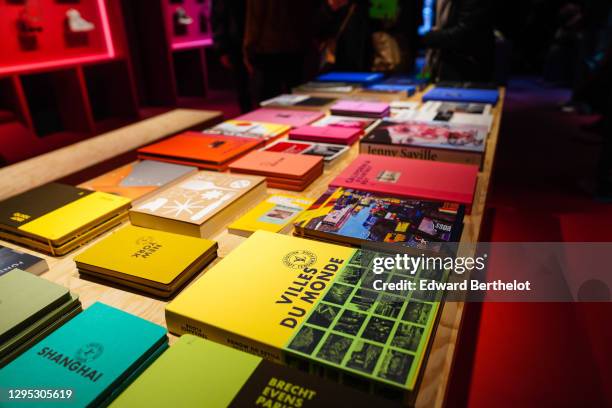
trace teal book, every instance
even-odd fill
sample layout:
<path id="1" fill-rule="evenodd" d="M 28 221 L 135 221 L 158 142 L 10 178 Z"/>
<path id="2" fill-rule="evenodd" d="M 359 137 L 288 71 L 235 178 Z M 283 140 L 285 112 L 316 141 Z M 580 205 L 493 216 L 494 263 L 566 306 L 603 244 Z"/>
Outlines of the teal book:
<path id="1" fill-rule="evenodd" d="M 0 370 L 0 393 L 0 406 L 5 407 L 92 407 L 105 406 L 166 349 L 168 341 L 165 328 L 135 316 L 101 303 L 94 304 Z M 29 398 L 21 396 L 14 390 L 51 390 L 60 392 L 47 394 L 44 399 Z"/>

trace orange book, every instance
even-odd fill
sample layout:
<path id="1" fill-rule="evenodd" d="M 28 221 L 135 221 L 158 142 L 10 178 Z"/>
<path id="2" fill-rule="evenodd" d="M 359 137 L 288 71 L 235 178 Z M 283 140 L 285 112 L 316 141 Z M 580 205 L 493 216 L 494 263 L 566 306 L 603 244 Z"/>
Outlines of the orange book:
<path id="1" fill-rule="evenodd" d="M 226 170 L 229 163 L 254 149 L 263 145 L 263 141 L 258 139 L 194 132 L 186 132 L 139 149 L 138 154 L 139 158 L 196 166 L 203 169 L 222 171 Z"/>
<path id="2" fill-rule="evenodd" d="M 229 165 L 231 172 L 236 172 L 292 179 L 303 179 L 310 175 L 311 172 L 316 171 L 323 166 L 323 157 L 317 156 L 299 155 L 287 153 L 264 151 L 254 151 Z"/>

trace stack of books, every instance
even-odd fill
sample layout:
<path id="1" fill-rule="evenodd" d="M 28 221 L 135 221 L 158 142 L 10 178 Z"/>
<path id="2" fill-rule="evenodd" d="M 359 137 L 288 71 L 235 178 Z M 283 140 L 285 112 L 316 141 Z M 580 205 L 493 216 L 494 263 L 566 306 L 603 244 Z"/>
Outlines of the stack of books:
<path id="1" fill-rule="evenodd" d="M 263 145 L 265 140 L 258 138 L 250 138 L 212 134 L 205 134 L 197 132 L 186 132 L 139 149 L 138 154 L 139 159 L 148 159 L 193 166 L 203 169 L 221 171 L 225 171 L 230 163 L 250 151 Z"/>
<path id="2" fill-rule="evenodd" d="M 101 192 L 96 192 L 58 183 L 50 183 L 18 195 L 0 202 L 0 238 L 10 241 L 56 256 L 61 256 L 117 225 L 126 217 L 131 200 L 127 198 Z"/>
<path id="3" fill-rule="evenodd" d="M 466 164 L 481 166 L 485 151 L 486 131 L 474 127 L 454 126 L 446 123 L 423 122 L 410 119 L 395 118 L 391 120 L 384 120 L 360 141 L 360 153 L 403 158 Z"/>
<path id="4" fill-rule="evenodd" d="M 209 240 L 128 225 L 93 245 L 74 259 L 78 270 L 81 276 L 99 283 L 133 289 L 139 292 L 161 298 L 170 298 L 191 279 L 203 270 L 205 266 L 215 259 L 217 254 L 217 243 Z"/>
<path id="5" fill-rule="evenodd" d="M 323 380 L 319 377 L 307 374 L 292 368 L 272 363 L 259 357 L 185 333 L 177 342 L 165 352 L 112 403 L 111 408 L 154 407 L 166 407 L 170 406 L 185 407 L 205 406 L 211 408 L 259 406 L 264 407 L 338 407 L 342 406 L 361 407 L 398 407 L 395 404 L 349 388 Z"/>
<path id="6" fill-rule="evenodd" d="M 81 311 L 81 305 L 77 296 L 70 293 L 68 289 L 19 269 L 14 269 L 0 277 L 0 367 L 4 366 L 69 320 Z M 5 379 L 1 382 L 5 387 L 9 384 Z"/>
<path id="7" fill-rule="evenodd" d="M 402 246 L 416 248 L 428 247 L 432 250 L 438 250 L 438 243 L 458 241 L 462 230 L 464 207 L 455 203 L 400 198 L 386 193 L 374 193 L 340 187 L 330 187 L 312 206 L 296 219 L 294 233 L 299 236 L 351 246 L 370 245 L 376 246 L 382 243 L 394 243 Z"/>
<path id="8" fill-rule="evenodd" d="M 499 99 L 499 89 L 493 89 L 461 88 L 436 86 L 422 97 L 423 102 L 434 101 L 458 102 L 469 103 L 478 103 L 495 105 Z"/>
<path id="9" fill-rule="evenodd" d="M 289 126 L 294 127 L 305 126 L 321 118 L 325 115 L 323 112 L 292 109 L 293 110 L 266 108 L 260 108 L 236 118 L 237 121 L 257 121 Z"/>
<path id="10" fill-rule="evenodd" d="M 264 120 L 254 120 L 241 119 L 237 120 L 229 120 L 203 131 L 204 134 L 211 135 L 223 135 L 254 139 L 263 143 L 267 143 L 284 135 L 290 128 L 288 125 L 276 122 L 271 122 Z"/>
<path id="11" fill-rule="evenodd" d="M 8 389 L 21 390 L 55 390 L 53 401 L 55 405 L 71 405 L 81 407 L 93 407 L 106 406 L 122 391 L 169 346 L 165 328 L 125 312 L 100 303 L 94 304 L 0 370 L 0 383 Z"/>
<path id="12" fill-rule="evenodd" d="M 410 160 L 372 155 L 361 154 L 343 171 L 331 182 L 329 186 L 349 188 L 401 197 L 454 202 L 466 205 L 467 209 L 471 208 L 475 191 L 478 174 L 478 166 L 420 160 Z"/>
<path id="13" fill-rule="evenodd" d="M 342 100 L 331 106 L 331 113 L 334 115 L 354 116 L 372 118 L 382 118 L 389 115 L 390 111 L 390 105 L 385 102 L 377 102 L 353 100 Z"/>
<path id="14" fill-rule="evenodd" d="M 281 233 L 289 230 L 292 226 L 292 222 L 296 217 L 313 204 L 314 200 L 303 197 L 299 197 L 284 195 L 272 195 L 258 205 L 228 227 L 228 232 L 247 237 L 257 230 L 262 230 Z"/>
<path id="15" fill-rule="evenodd" d="M 294 140 L 300 140 L 324 143 L 347 145 L 351 145 L 358 141 L 363 132 L 362 129 L 356 128 L 333 126 L 304 126 L 293 129 L 289 133 L 289 139 Z"/>
<path id="16" fill-rule="evenodd" d="M 445 102 L 435 102 L 431 101 L 424 104 L 419 110 L 414 117 L 415 120 L 424 121 L 429 121 L 439 123 L 447 123 L 451 125 L 461 125 L 478 128 L 487 132 L 491 129 L 493 121 L 492 108 L 491 104 L 471 103 Z"/>
<path id="17" fill-rule="evenodd" d="M 194 334 L 222 344 L 233 346 L 278 363 L 305 367 L 347 384 L 358 384 L 369 390 L 391 389 L 410 398 L 416 391 L 440 307 L 441 292 L 403 289 L 381 290 L 380 283 L 427 279 L 446 280 L 447 270 L 436 271 L 435 276 L 426 275 L 424 270 L 407 277 L 403 271 L 373 274 L 369 264 L 376 254 L 352 248 L 266 232 L 259 230 L 166 306 L 166 320 L 170 332 L 176 334 Z M 228 287 L 232 287 L 232 297 L 225 295 Z"/>
<path id="18" fill-rule="evenodd" d="M 240 159 L 230 165 L 230 171 L 235 173 L 250 174 L 265 176 L 269 187 L 296 191 L 302 191 L 323 173 L 324 162 L 321 156 L 301 155 L 268 151 L 254 151 Z"/>
<path id="19" fill-rule="evenodd" d="M 287 153 L 290 154 L 302 154 L 322 157 L 325 163 L 330 163 L 345 153 L 350 149 L 350 146 L 345 145 L 322 143 L 307 142 L 291 140 L 281 140 L 263 149 L 266 151 Z"/>
<path id="20" fill-rule="evenodd" d="M 40 275 L 48 270 L 48 266 L 46 260 L 42 258 L 0 245 L 0 276 L 1 276 L 14 269 L 19 269 L 36 275 Z"/>
<path id="21" fill-rule="evenodd" d="M 306 94 L 283 94 L 271 99 L 261 102 L 259 106 L 266 107 L 292 109 L 318 110 L 318 111 L 327 109 L 329 105 L 335 102 L 336 98 L 310 96 Z"/>
<path id="22" fill-rule="evenodd" d="M 195 167 L 149 160 L 144 160 L 125 165 L 79 185 L 78 187 L 117 195 L 129 198 L 135 201 L 144 199 L 150 194 L 161 187 L 174 183 L 196 172 L 197 168 Z"/>
<path id="23" fill-rule="evenodd" d="M 210 237 L 219 232 L 228 224 L 264 198 L 266 193 L 266 187 L 265 178 L 256 176 L 240 175 L 201 171 L 177 184 L 160 190 L 154 194 L 147 200 L 131 209 L 129 215 L 132 225 L 197 237 Z"/>

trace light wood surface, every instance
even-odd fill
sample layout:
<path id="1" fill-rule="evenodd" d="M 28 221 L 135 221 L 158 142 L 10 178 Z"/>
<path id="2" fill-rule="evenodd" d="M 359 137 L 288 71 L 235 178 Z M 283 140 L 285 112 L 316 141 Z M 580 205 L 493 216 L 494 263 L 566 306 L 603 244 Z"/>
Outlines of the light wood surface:
<path id="1" fill-rule="evenodd" d="M 197 126 L 205 126 L 219 120 L 222 116 L 222 112 L 184 109 L 177 109 L 171 111 L 65 147 L 21 162 L 4 168 L 0 169 L 0 200 L 15 195 L 32 188 L 61 178 L 120 155 L 157 140 Z"/>
<path id="2" fill-rule="evenodd" d="M 60 258 L 46 257 L 50 267 L 43 277 L 67 287 L 79 295 L 85 309 L 95 301 L 103 302 L 161 325 L 165 326 L 164 309 L 167 302 L 162 301 L 80 279 L 73 261 L 73 257 L 110 233 L 108 233 L 66 256 Z M 463 315 L 463 302 L 446 302 L 443 307 L 429 356 L 425 363 L 423 378 L 416 402 L 417 407 L 438 407 L 443 406 Z M 483 216 L 495 157 L 503 105 L 504 90 L 502 88 L 500 101 L 494 109 L 495 121 L 487 141 L 486 154 L 483 168 L 479 175 L 475 199 L 471 214 L 465 217 L 465 225 L 461 239 L 461 243 L 476 243 L 482 226 Z M 269 194 L 279 193 L 316 198 L 325 191 L 330 181 L 358 155 L 357 143 L 349 152 L 325 168 L 324 174 L 303 192 L 289 192 L 284 190 L 268 189 Z M 246 239 L 224 231 L 211 238 L 219 242 L 219 257 L 212 266 Z M 112 153 L 107 152 L 104 141 L 99 140 L 99 153 L 109 157 Z M 109 139 L 107 150 L 115 153 L 114 139 Z M 39 185 L 32 180 L 28 180 L 28 188 Z M 11 247 L 16 246 L 0 241 L 0 244 Z M 420 100 L 420 93 L 410 99 Z M 38 256 L 43 256 L 32 251 L 21 249 Z M 177 339 L 170 335 L 171 344 Z M 146 129 L 150 126 L 145 123 Z"/>

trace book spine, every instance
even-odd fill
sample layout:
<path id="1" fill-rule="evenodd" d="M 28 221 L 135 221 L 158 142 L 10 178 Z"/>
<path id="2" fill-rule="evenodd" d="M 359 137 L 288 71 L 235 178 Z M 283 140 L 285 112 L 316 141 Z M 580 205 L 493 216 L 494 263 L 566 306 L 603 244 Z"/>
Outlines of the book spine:
<path id="1" fill-rule="evenodd" d="M 285 364 L 285 356 L 282 350 L 263 344 L 227 331 L 207 324 L 197 320 L 180 315 L 170 310 L 166 309 L 166 322 L 169 332 L 176 335 L 191 334 L 221 344 L 228 346 L 241 351 L 246 352 L 276 363 L 281 364 Z"/>
<path id="2" fill-rule="evenodd" d="M 369 143 L 360 142 L 360 153 L 411 159 L 415 159 L 454 163 L 476 165 L 481 166 L 483 154 L 478 152 L 455 151 L 444 149 L 439 149 L 424 147 L 412 146 L 403 146 Z"/>

